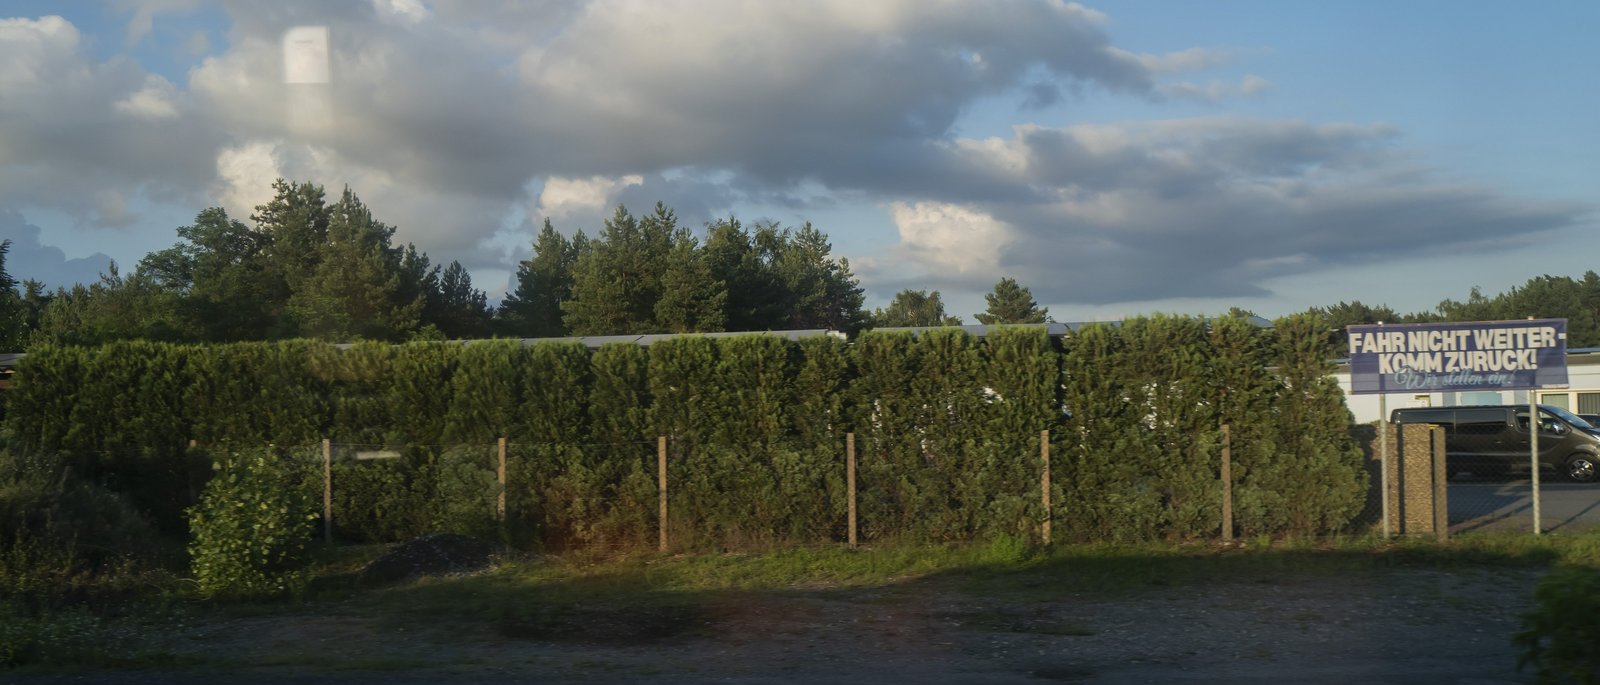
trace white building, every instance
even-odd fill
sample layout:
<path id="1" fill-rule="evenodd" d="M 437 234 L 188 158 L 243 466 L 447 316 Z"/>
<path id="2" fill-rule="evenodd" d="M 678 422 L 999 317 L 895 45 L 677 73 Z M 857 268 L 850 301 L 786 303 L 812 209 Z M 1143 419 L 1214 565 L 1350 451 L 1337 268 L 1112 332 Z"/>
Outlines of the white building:
<path id="1" fill-rule="evenodd" d="M 1568 389 L 1541 389 L 1536 391 L 1539 403 L 1558 406 L 1575 413 L 1600 414 L 1600 348 L 1580 348 L 1567 350 Z M 1420 393 L 1402 392 L 1389 393 L 1383 397 L 1388 410 L 1409 407 L 1477 405 L 1485 404 L 1498 405 L 1525 405 L 1529 403 L 1529 390 L 1511 391 L 1449 392 Z M 1346 396 L 1346 403 L 1358 424 L 1380 419 L 1380 394 L 1350 394 L 1351 382 L 1348 360 L 1340 360 L 1335 376 Z"/>

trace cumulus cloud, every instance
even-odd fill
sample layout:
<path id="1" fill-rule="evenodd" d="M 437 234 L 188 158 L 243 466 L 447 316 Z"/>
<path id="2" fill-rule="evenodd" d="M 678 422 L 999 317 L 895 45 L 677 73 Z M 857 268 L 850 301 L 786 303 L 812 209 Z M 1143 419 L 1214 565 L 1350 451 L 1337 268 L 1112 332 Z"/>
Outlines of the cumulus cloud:
<path id="1" fill-rule="evenodd" d="M 535 214 L 555 221 L 597 215 L 608 210 L 621 190 L 631 186 L 641 185 L 644 181 L 643 176 L 635 174 L 614 178 L 599 176 L 576 179 L 553 177 L 547 179 L 539 196 Z"/>
<path id="2" fill-rule="evenodd" d="M 1112 302 L 1163 296 L 1260 294 L 1264 281 L 1289 272 L 1401 257 L 1421 244 L 1490 251 L 1505 240 L 1569 224 L 1588 209 L 1560 202 L 1521 200 L 1429 171 L 1403 152 L 1401 132 L 1382 125 L 1215 118 L 1071 126 L 1021 125 L 1007 137 L 962 137 L 956 122 L 978 104 L 1008 98 L 1071 116 L 1066 96 L 1221 102 L 1268 92 L 1274 84 L 1259 76 L 1210 82 L 1195 74 L 1240 59 L 1240 51 L 1178 45 L 1147 54 L 1115 46 L 1104 15 L 1073 2 L 1024 0 L 928 3 L 921 0 L 655 3 L 619 0 L 282 2 L 225 1 L 231 23 L 224 49 L 208 56 L 179 84 L 149 73 L 127 56 L 92 58 L 76 28 L 58 17 L 0 20 L 0 205 L 66 211 L 86 225 L 137 226 L 137 209 L 152 198 L 196 208 L 215 202 L 242 219 L 269 196 L 276 177 L 352 187 L 404 240 L 473 268 L 506 270 L 545 215 L 565 231 L 595 231 L 619 202 L 641 214 L 661 199 L 692 226 L 750 205 L 802 209 L 842 199 L 889 209 L 901 243 L 863 266 L 890 264 L 929 285 L 968 289 L 1007 274 L 1026 278 L 1043 301 Z M 287 83 L 283 36 L 306 24 L 328 27 L 327 84 Z M 126 0 L 135 42 L 166 12 L 190 6 L 188 0 Z"/>
<path id="3" fill-rule="evenodd" d="M 958 205 L 938 202 L 905 203 L 897 202 L 892 205 L 891 212 L 901 240 L 901 246 L 909 258 L 942 273 L 944 278 L 968 281 L 974 276 L 980 281 L 991 278 L 999 268 L 1000 247 L 1013 241 L 1010 227 L 986 213 Z"/>
<path id="4" fill-rule="evenodd" d="M 87 54 L 77 28 L 58 16 L 0 21 L 0 126 L 0 206 L 36 206 L 64 211 L 86 225 L 123 226 L 137 219 L 125 200 L 133 194 L 192 199 L 211 177 L 212 146 L 218 138 L 215 129 L 192 114 L 181 91 L 164 79 L 147 74 L 133 62 L 120 58 L 97 62 Z"/>

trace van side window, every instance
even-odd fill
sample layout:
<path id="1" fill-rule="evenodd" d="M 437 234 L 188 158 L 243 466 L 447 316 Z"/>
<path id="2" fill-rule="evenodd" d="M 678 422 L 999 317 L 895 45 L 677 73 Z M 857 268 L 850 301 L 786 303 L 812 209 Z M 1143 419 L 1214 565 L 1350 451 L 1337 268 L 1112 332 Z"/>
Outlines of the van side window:
<path id="1" fill-rule="evenodd" d="M 1507 431 L 1509 427 L 1506 420 L 1506 411 L 1496 409 L 1481 409 L 1471 410 L 1466 409 L 1456 411 L 1456 434 L 1464 436 L 1490 436 L 1499 435 Z"/>

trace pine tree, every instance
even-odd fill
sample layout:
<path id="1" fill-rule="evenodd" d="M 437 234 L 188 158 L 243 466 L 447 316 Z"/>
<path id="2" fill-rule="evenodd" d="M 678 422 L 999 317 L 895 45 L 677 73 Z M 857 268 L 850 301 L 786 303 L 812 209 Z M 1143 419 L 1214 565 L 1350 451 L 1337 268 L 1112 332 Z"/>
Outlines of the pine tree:
<path id="1" fill-rule="evenodd" d="M 547 218 L 534 243 L 532 256 L 519 264 L 514 288 L 506 297 L 498 311 L 499 325 L 508 334 L 524 337 L 558 337 L 566 334 L 563 318 L 562 303 L 571 297 L 574 280 L 574 269 L 581 249 L 586 249 L 588 242 L 581 231 L 570 241 L 555 229 Z"/>
<path id="2" fill-rule="evenodd" d="M 831 246 L 826 235 L 808 223 L 797 231 L 785 234 L 785 243 L 775 265 L 778 277 L 789 303 L 784 327 L 795 329 L 825 328 L 853 333 L 865 325 L 864 292 L 850 270 L 847 260 L 830 258 Z"/>
<path id="3" fill-rule="evenodd" d="M 282 317 L 291 294 L 298 289 L 301 282 L 310 277 L 322 255 L 322 247 L 326 244 L 329 218 L 322 186 L 309 183 L 290 183 L 279 177 L 272 185 L 276 195 L 267 204 L 256 206 L 256 213 L 251 216 L 258 230 L 268 238 L 265 254 L 269 274 L 263 287 L 269 294 L 268 301 L 270 314 L 280 327 L 275 332 L 276 337 L 296 335 L 292 323 Z"/>
<path id="4" fill-rule="evenodd" d="M 580 256 L 575 266 L 571 297 L 561 302 L 564 325 L 575 335 L 605 335 L 657 332 L 660 328 L 655 321 L 654 308 L 661 295 L 661 276 L 666 258 L 671 249 L 676 220 L 670 211 L 658 203 L 655 214 L 642 220 L 635 218 L 621 205 L 585 253 Z"/>
<path id="5" fill-rule="evenodd" d="M 435 326 L 449 339 L 472 339 L 489 337 L 492 318 L 485 293 L 473 288 L 470 275 L 458 261 L 452 261 L 440 277 L 438 289 L 428 303 L 425 320 Z"/>
<path id="6" fill-rule="evenodd" d="M 335 341 L 358 339 L 399 340 L 418 326 L 425 298 L 415 297 L 409 301 L 401 301 L 402 287 L 399 252 L 389 247 L 393 228 L 375 220 L 370 211 L 347 187 L 340 201 L 329 208 L 328 241 L 319 250 L 319 259 L 309 275 L 295 287 L 288 306 L 289 312 L 296 319 L 302 334 Z"/>
<path id="7" fill-rule="evenodd" d="M 222 208 L 209 208 L 198 213 L 192 225 L 180 227 L 176 231 L 182 241 L 170 248 L 149 254 L 138 264 L 138 271 L 182 297 L 184 311 L 203 332 L 203 340 L 214 341 L 263 339 L 272 333 L 278 312 L 282 311 L 286 291 L 283 283 L 275 280 L 267 252 L 274 235 L 251 230 L 241 222 L 231 219 Z"/>
<path id="8" fill-rule="evenodd" d="M 24 349 L 29 334 L 27 306 L 22 297 L 17 291 L 17 282 L 6 269 L 6 260 L 12 244 L 11 239 L 0 241 L 0 351 L 20 352 Z"/>
<path id="9" fill-rule="evenodd" d="M 1014 279 L 1007 277 L 1001 279 L 995 286 L 992 293 L 984 295 L 988 306 L 986 312 L 977 314 L 976 318 L 984 325 L 1009 324 L 1032 324 L 1045 323 L 1047 319 L 1048 309 L 1038 307 L 1029 289 L 1021 286 Z"/>
<path id="10" fill-rule="evenodd" d="M 661 277 L 661 296 L 654 308 L 656 328 L 669 333 L 716 332 L 724 330 L 724 309 L 728 294 L 725 285 L 715 279 L 703 254 L 698 248 L 698 241 L 685 229 L 680 229 L 675 237 L 673 248 L 667 257 L 664 272 Z"/>

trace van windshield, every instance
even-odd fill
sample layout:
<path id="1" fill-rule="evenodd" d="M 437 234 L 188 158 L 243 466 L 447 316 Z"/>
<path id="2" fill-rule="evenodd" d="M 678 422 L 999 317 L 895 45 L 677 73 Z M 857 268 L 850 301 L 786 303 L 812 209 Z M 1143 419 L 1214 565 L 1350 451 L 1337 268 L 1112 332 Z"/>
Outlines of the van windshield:
<path id="1" fill-rule="evenodd" d="M 1542 411 L 1556 416 L 1574 427 L 1587 430 L 1596 430 L 1596 427 L 1592 425 L 1583 419 L 1565 410 L 1558 407 L 1547 405 L 1539 405 Z"/>

